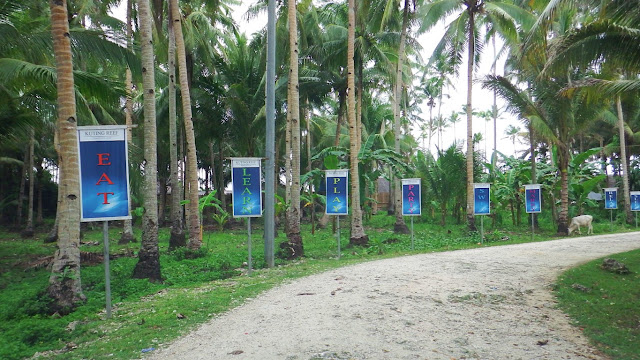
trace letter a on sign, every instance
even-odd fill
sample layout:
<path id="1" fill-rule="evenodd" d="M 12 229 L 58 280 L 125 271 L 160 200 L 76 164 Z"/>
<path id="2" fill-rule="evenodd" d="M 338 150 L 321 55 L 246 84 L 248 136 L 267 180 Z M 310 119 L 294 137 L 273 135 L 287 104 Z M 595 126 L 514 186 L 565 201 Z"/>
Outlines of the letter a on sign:
<path id="1" fill-rule="evenodd" d="M 348 170 L 326 170 L 325 184 L 326 186 L 326 214 L 331 215 L 348 215 Z"/>

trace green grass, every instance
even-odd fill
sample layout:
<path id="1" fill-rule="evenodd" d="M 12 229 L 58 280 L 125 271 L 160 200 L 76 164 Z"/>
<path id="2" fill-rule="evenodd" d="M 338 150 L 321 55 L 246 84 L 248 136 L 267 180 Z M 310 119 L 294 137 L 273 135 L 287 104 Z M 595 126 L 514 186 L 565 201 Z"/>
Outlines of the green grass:
<path id="1" fill-rule="evenodd" d="M 0 231 L 0 345 L 0 358 L 9 360 L 27 358 L 38 352 L 46 359 L 131 359 L 140 357 L 144 349 L 155 348 L 187 333 L 213 316 L 236 306 L 283 282 L 334 268 L 365 261 L 420 253 L 519 243 L 531 241 L 531 234 L 525 219 L 523 226 L 515 226 L 499 221 L 494 229 L 489 218 L 484 221 L 485 240 L 481 243 L 479 233 L 468 233 L 464 225 L 440 226 L 427 218 L 414 220 L 414 250 L 411 249 L 411 236 L 392 233 L 394 220 L 393 216 L 377 215 L 366 221 L 366 231 L 370 238 L 369 247 L 348 247 L 349 223 L 341 219 L 342 249 L 340 260 L 337 259 L 337 241 L 330 224 L 327 229 L 319 230 L 312 237 L 309 224 L 303 224 L 305 258 L 293 261 L 277 259 L 275 268 L 267 269 L 264 260 L 264 249 L 261 220 L 255 221 L 252 233 L 254 274 L 246 277 L 247 246 L 246 225 L 238 224 L 233 230 L 205 232 L 202 250 L 195 259 L 183 250 L 168 253 L 168 229 L 160 229 L 159 237 L 163 283 L 159 284 L 131 278 L 139 243 L 117 246 L 121 228 L 110 227 L 111 260 L 110 265 L 113 317 L 107 320 L 104 311 L 105 288 L 103 264 L 82 266 L 82 286 L 88 302 L 67 317 L 46 315 L 48 300 L 43 295 L 50 273 L 45 267 L 30 267 L 39 260 L 54 253 L 56 244 L 43 244 L 44 233 L 39 233 L 35 239 L 23 240 L 14 232 Z M 102 226 L 98 224 L 85 231 L 81 251 L 102 254 Z M 536 233 L 534 241 L 554 239 L 555 231 L 548 218 L 540 217 L 541 230 Z M 607 233 L 610 225 L 606 223 L 596 223 L 596 233 Z M 629 231 L 628 227 L 617 224 L 613 231 Z M 287 240 L 281 230 L 275 245 Z M 140 232 L 136 228 L 136 237 L 140 240 Z"/>
<path id="2" fill-rule="evenodd" d="M 633 273 L 626 275 L 621 275 L 601 270 L 602 259 L 595 260 L 579 267 L 567 271 L 558 280 L 556 292 L 560 308 L 572 317 L 573 321 L 597 347 L 613 359 L 636 360 L 640 358 L 640 250 L 609 256 L 625 264 Z M 583 291 L 573 288 L 574 283 L 587 287 L 590 291 Z"/>

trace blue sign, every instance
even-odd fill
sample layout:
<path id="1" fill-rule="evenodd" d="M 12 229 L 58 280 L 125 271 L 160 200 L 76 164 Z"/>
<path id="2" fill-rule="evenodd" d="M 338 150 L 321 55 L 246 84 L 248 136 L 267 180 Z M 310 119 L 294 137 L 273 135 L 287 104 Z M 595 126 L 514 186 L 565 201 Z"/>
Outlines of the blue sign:
<path id="1" fill-rule="evenodd" d="M 617 188 L 606 188 L 604 189 L 605 197 L 605 209 L 617 209 Z"/>
<path id="2" fill-rule="evenodd" d="M 490 184 L 482 183 L 475 183 L 474 186 L 474 215 L 486 215 L 490 214 Z"/>
<path id="3" fill-rule="evenodd" d="M 325 179 L 326 185 L 326 214 L 331 215 L 348 215 L 348 170 L 326 170 L 326 175 Z"/>
<path id="4" fill-rule="evenodd" d="M 262 216 L 262 197 L 261 174 L 261 158 L 232 158 L 232 187 L 233 217 L 258 217 Z"/>
<path id="5" fill-rule="evenodd" d="M 119 220 L 130 219 L 129 206 L 130 196 L 129 191 L 128 156 L 128 150 L 126 134 L 126 126 L 85 126 L 77 128 L 78 134 L 78 145 L 80 178 L 81 222 Z"/>
<path id="6" fill-rule="evenodd" d="M 525 185 L 525 205 L 527 213 L 541 213 L 541 190 L 540 185 L 536 184 L 530 185 Z"/>
<path id="7" fill-rule="evenodd" d="M 640 211 L 640 191 L 631 191 L 630 194 L 630 210 L 633 211 Z"/>
<path id="8" fill-rule="evenodd" d="M 416 178 L 414 179 L 402 179 L 402 216 L 421 216 L 421 179 Z"/>

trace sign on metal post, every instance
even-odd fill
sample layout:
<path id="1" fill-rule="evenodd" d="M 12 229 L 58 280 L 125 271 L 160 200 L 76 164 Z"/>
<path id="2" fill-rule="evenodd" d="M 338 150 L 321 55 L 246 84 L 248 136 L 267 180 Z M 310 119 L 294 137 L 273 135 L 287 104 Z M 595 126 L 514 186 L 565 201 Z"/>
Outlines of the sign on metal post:
<path id="1" fill-rule="evenodd" d="M 232 168 L 232 191 L 233 213 L 233 217 L 258 217 L 262 216 L 261 171 L 261 158 L 231 158 Z"/>
<path id="2" fill-rule="evenodd" d="M 112 126 L 83 126 L 77 128 L 78 135 L 81 217 L 81 222 L 103 221 L 103 243 L 105 279 L 106 317 L 111 318 L 111 299 L 109 253 L 108 221 L 130 219 L 130 199 L 128 155 L 127 126 L 110 125 Z"/>
<path id="3" fill-rule="evenodd" d="M 80 192 L 81 204 L 81 221 L 85 222 L 94 221 L 105 221 L 130 219 L 129 209 L 130 193 L 129 195 L 128 152 L 126 133 L 127 126 L 83 126 L 78 128 L 78 138 L 80 178 L 81 184 Z"/>
<path id="4" fill-rule="evenodd" d="M 490 184 L 486 183 L 474 183 L 474 215 L 486 215 L 490 214 Z M 480 233 L 481 239 L 481 243 L 483 243 L 484 237 L 483 223 L 484 217 L 481 217 L 481 229 Z"/>
<path id="5" fill-rule="evenodd" d="M 339 260 L 341 256 L 340 222 L 339 221 L 340 215 L 348 215 L 348 170 L 344 169 L 339 170 L 325 170 L 326 202 L 325 213 L 328 215 L 337 215 L 336 220 L 338 256 Z"/>
<path id="6" fill-rule="evenodd" d="M 617 188 L 606 188 L 604 189 L 605 197 L 605 209 L 617 209 Z"/>
<path id="7" fill-rule="evenodd" d="M 232 205 L 234 217 L 243 217 L 247 218 L 247 229 L 248 238 L 247 242 L 248 252 L 248 274 L 251 275 L 252 271 L 252 251 L 251 228 L 251 217 L 258 217 L 262 216 L 262 190 L 261 167 L 261 158 L 231 158 L 232 172 Z"/>
<path id="8" fill-rule="evenodd" d="M 421 216 L 421 178 L 412 178 L 410 179 L 402 179 L 402 216 Z"/>
<path id="9" fill-rule="evenodd" d="M 531 214 L 531 241 L 533 241 L 535 230 L 535 225 L 534 214 L 541 212 L 541 184 L 529 184 L 524 186 L 525 188 L 525 204 L 526 212 Z"/>
<path id="10" fill-rule="evenodd" d="M 348 215 L 348 170 L 325 170 L 326 192 L 326 214 L 331 215 Z"/>
<path id="11" fill-rule="evenodd" d="M 414 250 L 414 241 L 413 216 L 421 216 L 421 178 L 412 178 L 410 179 L 402 179 L 402 216 L 411 216 L 411 249 Z"/>
<path id="12" fill-rule="evenodd" d="M 538 184 L 530 184 L 528 185 L 524 185 L 525 189 L 525 205 L 527 213 L 541 213 L 541 186 Z"/>
<path id="13" fill-rule="evenodd" d="M 605 203 L 605 209 L 609 209 L 610 211 L 610 231 L 613 231 L 613 210 L 618 208 L 617 207 L 617 188 L 605 188 L 604 191 L 605 197 L 604 195 Z"/>

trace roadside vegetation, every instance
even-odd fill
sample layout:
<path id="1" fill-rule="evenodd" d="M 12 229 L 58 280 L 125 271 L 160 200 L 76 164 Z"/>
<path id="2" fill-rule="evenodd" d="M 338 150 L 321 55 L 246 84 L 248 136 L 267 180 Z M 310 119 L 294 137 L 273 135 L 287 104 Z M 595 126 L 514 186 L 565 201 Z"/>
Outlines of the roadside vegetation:
<path id="1" fill-rule="evenodd" d="M 613 359 L 635 360 L 640 359 L 640 349 L 638 345 L 640 337 L 640 250 L 618 254 L 610 257 L 626 265 L 630 273 L 623 274 L 602 270 L 603 259 L 595 260 L 566 272 L 558 280 L 556 291 L 560 309 L 569 314 L 574 321 L 574 325 L 580 328 L 593 344 Z"/>
<path id="2" fill-rule="evenodd" d="M 253 257 L 255 270 L 251 276 L 247 275 L 247 242 L 246 224 L 230 222 L 224 232 L 212 229 L 205 231 L 202 249 L 194 251 L 183 248 L 168 252 L 170 229 L 162 228 L 159 235 L 160 258 L 165 281 L 156 283 L 130 277 L 136 262 L 137 244 L 116 245 L 123 228 L 114 226 L 110 228 L 111 250 L 111 284 L 113 311 L 111 320 L 105 317 L 105 275 L 102 260 L 102 227 L 86 228 L 81 245 L 82 263 L 82 285 L 88 301 L 68 316 L 47 315 L 48 301 L 43 295 L 51 273 L 47 266 L 56 244 L 43 244 L 44 233 L 36 233 L 35 239 L 23 240 L 16 232 L 0 231 L 0 343 L 0 358 L 9 360 L 34 357 L 52 359 L 130 359 L 137 358 L 182 335 L 215 316 L 286 281 L 330 269 L 370 260 L 429 252 L 519 243 L 531 241 L 530 226 L 515 226 L 498 221 L 500 229 L 492 227 L 490 219 L 485 219 L 485 239 L 481 242 L 479 232 L 469 232 L 464 224 L 440 226 L 440 216 L 434 219 L 425 215 L 414 222 L 415 250 L 411 252 L 411 235 L 393 233 L 394 217 L 380 214 L 370 217 L 365 224 L 370 235 L 369 246 L 349 248 L 347 235 L 343 230 L 341 259 L 337 260 L 337 242 L 331 224 L 325 229 L 318 229 L 311 235 L 310 224 L 303 224 L 302 231 L 309 240 L 305 243 L 305 257 L 295 260 L 278 259 L 274 268 L 267 269 L 263 261 L 262 222 L 253 222 Z M 548 216 L 543 215 L 533 241 L 544 241 L 554 238 L 555 230 Z M 604 211 L 594 224 L 595 234 L 609 233 L 610 224 Z M 627 231 L 635 229 L 619 221 L 614 226 L 614 231 Z M 633 301 L 629 298 L 627 314 L 634 313 Z M 616 322 L 595 325 L 602 331 Z M 282 231 L 277 238 L 278 243 L 288 241 Z M 569 299 L 567 303 L 577 306 L 581 299 Z M 602 341 L 608 348 L 618 346 Z M 640 311 L 635 307 L 636 320 L 640 315 Z M 341 225 L 348 226 L 343 219 Z M 631 286 L 626 290 L 639 288 Z"/>

